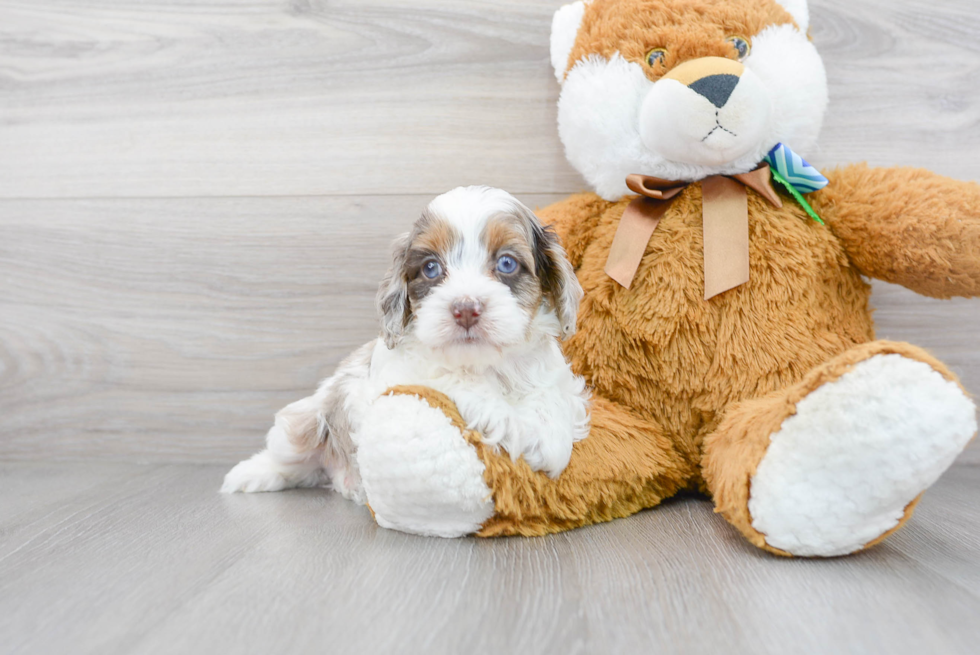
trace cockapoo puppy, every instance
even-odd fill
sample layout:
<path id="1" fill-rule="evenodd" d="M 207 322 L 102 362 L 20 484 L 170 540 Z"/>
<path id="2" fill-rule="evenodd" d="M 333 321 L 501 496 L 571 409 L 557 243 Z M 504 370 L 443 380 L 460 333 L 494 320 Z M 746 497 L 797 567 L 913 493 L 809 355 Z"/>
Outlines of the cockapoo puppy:
<path id="1" fill-rule="evenodd" d="M 522 457 L 534 469 L 556 478 L 569 463 L 573 442 L 588 436 L 588 394 L 583 378 L 572 373 L 558 342 L 574 333 L 582 290 L 555 234 L 541 225 L 533 212 L 503 190 L 485 187 L 460 187 L 432 200 L 410 232 L 395 240 L 392 265 L 379 287 L 377 305 L 381 320 L 381 336 L 352 353 L 314 394 L 281 409 L 266 437 L 266 449 L 237 465 L 226 476 L 221 491 L 228 493 L 268 491 L 328 484 L 351 500 L 366 502 L 358 473 L 356 445 L 359 424 L 375 400 L 394 385 L 424 385 L 450 396 L 470 428 L 479 432 L 486 444 L 502 447 L 515 459 Z"/>

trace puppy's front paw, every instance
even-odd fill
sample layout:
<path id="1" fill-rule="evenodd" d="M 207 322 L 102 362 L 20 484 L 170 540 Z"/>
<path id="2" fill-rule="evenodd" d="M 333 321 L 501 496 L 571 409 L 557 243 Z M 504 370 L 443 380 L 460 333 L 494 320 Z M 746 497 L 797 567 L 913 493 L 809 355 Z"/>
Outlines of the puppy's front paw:
<path id="1" fill-rule="evenodd" d="M 504 416 L 492 421 L 488 420 L 476 424 L 471 428 L 479 432 L 485 444 L 504 448 L 514 461 L 522 457 L 533 471 L 542 471 L 552 478 L 557 478 L 566 467 L 570 459 L 573 439 L 572 430 L 561 424 L 555 425 L 532 421 L 526 421 L 514 416 Z"/>
<path id="2" fill-rule="evenodd" d="M 264 453 L 259 453 L 251 458 L 241 462 L 230 471 L 226 475 L 220 491 L 226 493 L 246 492 L 244 493 L 279 491 L 289 486 L 285 477 L 277 468 L 273 466 L 268 457 L 263 457 Z"/>
<path id="3" fill-rule="evenodd" d="M 512 421 L 505 417 L 499 417 L 495 420 L 484 419 L 471 422 L 467 425 L 468 429 L 475 431 L 479 434 L 483 443 L 490 446 L 497 447 L 503 445 L 506 447 L 506 443 L 519 427 L 514 420 Z"/>
<path id="4" fill-rule="evenodd" d="M 570 460 L 573 442 L 587 434 L 587 414 L 583 405 L 581 416 L 556 415 L 551 417 L 535 408 L 520 410 L 504 402 L 496 402 L 481 396 L 460 394 L 454 399 L 461 414 L 468 422 L 467 427 L 479 433 L 484 444 L 496 448 L 504 448 L 514 461 L 522 457 L 533 471 L 541 471 L 553 478 L 557 478 L 567 466 Z"/>
<path id="5" fill-rule="evenodd" d="M 542 471 L 552 479 L 558 478 L 567 466 L 571 457 L 573 442 L 571 430 L 542 429 L 535 434 L 529 434 L 524 437 L 522 455 L 533 471 Z"/>

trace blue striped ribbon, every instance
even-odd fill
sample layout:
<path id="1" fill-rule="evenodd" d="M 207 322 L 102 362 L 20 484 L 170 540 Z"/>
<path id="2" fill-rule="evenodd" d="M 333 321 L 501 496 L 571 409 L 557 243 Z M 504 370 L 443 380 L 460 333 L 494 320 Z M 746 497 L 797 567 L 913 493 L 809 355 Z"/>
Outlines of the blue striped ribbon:
<path id="1" fill-rule="evenodd" d="M 821 173 L 783 143 L 779 143 L 770 150 L 764 160 L 800 193 L 805 194 L 820 190 L 830 182 Z"/>

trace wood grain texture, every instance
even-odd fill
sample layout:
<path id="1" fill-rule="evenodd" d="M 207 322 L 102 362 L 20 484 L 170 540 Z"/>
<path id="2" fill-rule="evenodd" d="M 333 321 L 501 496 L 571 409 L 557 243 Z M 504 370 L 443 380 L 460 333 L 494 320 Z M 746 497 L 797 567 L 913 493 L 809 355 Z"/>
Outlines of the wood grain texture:
<path id="1" fill-rule="evenodd" d="M 578 188 L 582 182 L 566 162 L 557 139 L 554 116 L 557 85 L 548 70 L 548 29 L 557 2 L 428 0 L 408 2 L 349 1 L 237 2 L 233 0 L 124 2 L 2 0 L 0 7 L 0 68 L 3 72 L 3 128 L 0 134 L 0 197 L 67 197 L 370 194 L 380 189 L 394 193 L 437 193 L 462 183 L 486 183 L 520 192 Z"/>
<path id="2" fill-rule="evenodd" d="M 0 281 L 0 457 L 10 459 L 83 458 L 234 462 L 258 448 L 276 410 L 311 392 L 346 354 L 378 333 L 373 306 L 375 287 L 388 263 L 388 243 L 409 226 L 428 198 L 413 196 L 209 199 L 0 201 Z M 916 342 L 951 364 L 969 389 L 980 393 L 980 351 L 975 329 L 980 320 L 980 300 L 927 300 L 897 286 L 876 283 L 874 302 L 881 337 Z M 523 196 L 531 207 L 544 205 L 559 196 Z"/>
<path id="3" fill-rule="evenodd" d="M 0 464 L 0 492 L 19 501 L 0 511 L 0 654 L 284 653 L 673 653 L 684 654 L 973 653 L 980 634 L 980 543 L 975 490 L 980 480 L 980 466 L 955 468 L 926 495 L 909 526 L 882 546 L 852 557 L 828 560 L 784 560 L 753 549 L 701 499 L 682 498 L 627 519 L 549 537 L 445 540 L 410 536 L 376 527 L 365 510 L 324 489 L 225 497 L 216 493 L 224 468 L 209 466 L 95 464 Z"/>
<path id="4" fill-rule="evenodd" d="M 551 14 L 564 0 L 303 1 L 162 0 L 134 3 L 105 0 L 1 0 L 0 9 L 0 197 L 237 196 L 400 193 L 435 194 L 462 183 L 486 183 L 523 193 L 568 193 L 584 185 L 564 160 L 554 121 L 558 89 L 547 60 Z M 818 166 L 864 160 L 880 165 L 920 165 L 963 179 L 980 180 L 980 46 L 980 15 L 973 0 L 863 0 L 812 0 L 812 34 L 826 61 L 832 101 L 818 150 L 805 155 Z"/>

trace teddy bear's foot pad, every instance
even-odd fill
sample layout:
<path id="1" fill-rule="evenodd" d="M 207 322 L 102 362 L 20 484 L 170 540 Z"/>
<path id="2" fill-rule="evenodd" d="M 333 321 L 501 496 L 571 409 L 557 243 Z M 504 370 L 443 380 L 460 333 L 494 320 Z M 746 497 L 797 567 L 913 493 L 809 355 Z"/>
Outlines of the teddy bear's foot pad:
<path id="1" fill-rule="evenodd" d="M 355 438 L 359 468 L 365 496 L 379 526 L 429 536 L 456 537 L 476 532 L 494 512 L 492 495 L 483 478 L 485 467 L 473 447 L 442 411 L 429 405 L 425 400 L 409 395 L 386 395 L 378 399 Z"/>
<path id="2" fill-rule="evenodd" d="M 896 354 L 880 354 L 863 361 L 837 379 L 820 386 L 797 404 L 795 415 L 786 419 L 774 434 L 751 482 L 749 506 L 753 527 L 764 535 L 768 545 L 799 556 L 835 556 L 855 552 L 898 526 L 905 517 L 908 506 L 945 471 L 977 431 L 975 407 L 959 387 L 925 363 Z"/>

